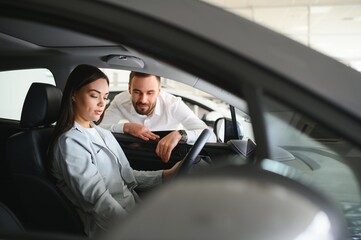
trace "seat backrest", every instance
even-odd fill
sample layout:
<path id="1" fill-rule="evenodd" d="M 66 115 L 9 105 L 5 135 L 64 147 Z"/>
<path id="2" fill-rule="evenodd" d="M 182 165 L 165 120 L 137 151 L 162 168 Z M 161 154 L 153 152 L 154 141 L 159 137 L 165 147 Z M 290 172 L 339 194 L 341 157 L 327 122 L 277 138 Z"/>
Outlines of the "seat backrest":
<path id="1" fill-rule="evenodd" d="M 50 84 L 38 83 L 33 83 L 30 88 L 27 95 L 23 106 L 20 124 L 22 128 L 27 129 L 8 138 L 7 145 L 7 159 L 13 186 L 18 196 L 14 196 L 20 204 L 14 211 L 24 226 L 28 230 L 38 230 L 52 232 L 74 233 L 83 234 L 83 227 L 80 219 L 72 205 L 68 200 L 56 186 L 46 168 L 46 153 L 53 129 L 52 124 L 57 120 L 61 103 L 62 93 L 60 89 Z"/>

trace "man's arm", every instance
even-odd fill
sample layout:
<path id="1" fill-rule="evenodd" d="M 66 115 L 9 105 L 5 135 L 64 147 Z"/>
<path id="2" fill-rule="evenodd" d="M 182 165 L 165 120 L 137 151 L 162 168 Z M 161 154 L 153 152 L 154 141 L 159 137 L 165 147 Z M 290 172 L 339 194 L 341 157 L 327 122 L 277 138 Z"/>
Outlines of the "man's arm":
<path id="1" fill-rule="evenodd" d="M 177 131 L 173 131 L 167 135 L 160 140 L 157 145 L 156 150 L 156 154 L 161 158 L 163 162 L 167 163 L 169 161 L 171 154 L 171 153 L 174 148 L 178 143 L 181 139 L 181 136 L 179 132 Z"/>
<path id="2" fill-rule="evenodd" d="M 117 105 L 117 100 L 119 100 L 119 96 L 117 95 L 110 104 L 108 108 L 104 111 L 104 116 L 100 124 L 100 126 L 111 131 L 111 132 L 124 133 L 123 129 L 124 125 L 126 119 L 125 118 L 122 114 Z M 124 120 L 124 122 L 119 123 L 120 120 Z"/>
<path id="3" fill-rule="evenodd" d="M 134 123 L 124 123 L 123 128 L 124 133 L 129 134 L 142 139 L 146 141 L 150 140 L 155 140 L 159 138 L 160 136 L 155 134 L 149 130 L 149 129 L 144 126 L 140 124 Z"/>
<path id="4" fill-rule="evenodd" d="M 183 125 L 187 134 L 187 143 L 191 143 L 195 142 L 200 135 L 204 129 L 208 128 L 208 127 L 202 120 L 198 118 L 192 110 L 181 100 L 180 100 L 174 108 L 173 116 Z M 209 137 L 208 142 L 216 142 L 216 137 L 214 133 L 212 132 L 211 136 Z"/>
<path id="5" fill-rule="evenodd" d="M 190 108 L 180 99 L 169 109 L 173 109 L 172 114 L 173 118 L 183 125 L 186 131 L 187 137 L 186 143 L 191 143 L 195 142 L 200 135 L 202 131 L 208 127 L 202 120 L 198 118 Z M 156 150 L 156 154 L 161 158 L 163 162 L 168 162 L 170 158 L 171 153 L 174 148 L 182 138 L 182 134 L 177 130 L 170 133 L 158 142 Z M 212 131 L 212 134 L 208 140 L 208 142 L 216 142 L 216 136 Z"/>
<path id="6" fill-rule="evenodd" d="M 126 107 L 127 103 L 123 100 L 125 96 L 118 94 L 114 99 L 106 110 L 104 114 L 104 118 L 100 124 L 101 127 L 108 129 L 112 132 L 129 134 L 147 141 L 151 139 L 154 140 L 160 137 L 149 130 L 149 129 L 142 125 L 137 123 L 129 122 L 129 119 L 119 110 Z"/>

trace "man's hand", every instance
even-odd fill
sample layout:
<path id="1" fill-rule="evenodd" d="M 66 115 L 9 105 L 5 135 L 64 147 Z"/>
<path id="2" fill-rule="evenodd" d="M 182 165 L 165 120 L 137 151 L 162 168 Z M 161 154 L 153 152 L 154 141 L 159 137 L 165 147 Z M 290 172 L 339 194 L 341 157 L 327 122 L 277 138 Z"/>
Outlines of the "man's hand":
<path id="1" fill-rule="evenodd" d="M 161 139 L 158 143 L 156 149 L 156 154 L 161 158 L 163 162 L 167 163 L 169 161 L 171 153 L 174 148 L 178 143 L 180 141 L 181 137 L 180 133 L 177 131 L 173 131 Z"/>
<path id="2" fill-rule="evenodd" d="M 124 133 L 126 133 L 142 139 L 147 141 L 151 139 L 151 140 L 155 140 L 161 137 L 153 133 L 147 128 L 144 126 L 140 124 L 134 123 L 125 123 L 123 129 Z"/>

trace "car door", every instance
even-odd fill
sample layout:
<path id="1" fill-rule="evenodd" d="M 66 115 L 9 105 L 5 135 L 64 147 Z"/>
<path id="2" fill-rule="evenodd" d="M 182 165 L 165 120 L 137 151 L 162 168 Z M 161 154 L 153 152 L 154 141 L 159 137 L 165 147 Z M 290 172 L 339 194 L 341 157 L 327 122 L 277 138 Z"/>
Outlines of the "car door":
<path id="1" fill-rule="evenodd" d="M 113 133 L 113 134 L 125 153 L 131 165 L 134 169 L 141 170 L 152 170 L 165 169 L 169 168 L 179 161 L 183 159 L 193 146 L 186 143 L 179 143 L 173 150 L 170 159 L 168 163 L 164 163 L 156 154 L 156 147 L 159 140 L 153 141 L 154 140 L 146 141 L 129 135 L 118 133 Z M 226 143 L 220 142 L 216 143 L 206 143 L 200 154 L 201 156 L 208 157 L 214 162 L 227 161 L 233 158 L 238 155 L 234 151 L 231 146 Z M 157 131 L 156 133 L 162 138 L 171 131 Z"/>

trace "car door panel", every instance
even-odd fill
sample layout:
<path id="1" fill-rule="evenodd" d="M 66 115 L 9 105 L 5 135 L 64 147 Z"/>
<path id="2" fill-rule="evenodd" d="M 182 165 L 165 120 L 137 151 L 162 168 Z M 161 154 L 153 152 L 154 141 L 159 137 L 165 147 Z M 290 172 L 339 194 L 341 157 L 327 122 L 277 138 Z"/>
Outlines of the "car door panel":
<path id="1" fill-rule="evenodd" d="M 158 141 L 152 141 L 154 140 L 146 141 L 129 135 L 117 133 L 113 133 L 113 134 L 125 153 L 133 169 L 140 170 L 153 170 L 166 169 L 171 167 L 177 162 L 181 160 L 186 156 L 187 153 L 191 148 L 193 146 L 185 143 L 179 143 L 173 150 L 169 162 L 165 163 L 157 156 L 155 152 Z M 222 162 L 231 160 L 238 156 L 227 144 L 223 143 L 206 143 L 206 144 L 200 154 L 200 155 L 209 156 L 212 161 L 218 162 Z M 162 137 L 166 135 L 170 131 L 155 132 Z"/>

